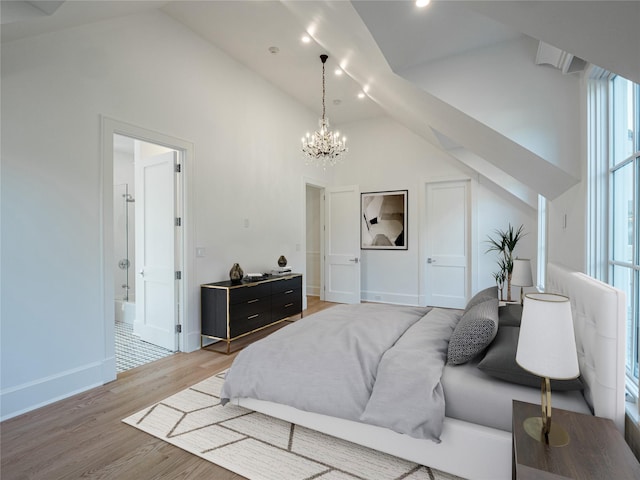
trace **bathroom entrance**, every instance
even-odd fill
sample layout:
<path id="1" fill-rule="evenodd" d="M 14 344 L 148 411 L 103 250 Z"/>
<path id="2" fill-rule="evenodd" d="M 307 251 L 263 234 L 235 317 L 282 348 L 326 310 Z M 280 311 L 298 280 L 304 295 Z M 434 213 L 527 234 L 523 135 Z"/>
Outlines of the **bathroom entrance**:
<path id="1" fill-rule="evenodd" d="M 124 135 L 113 134 L 113 175 L 114 249 L 115 345 L 116 369 L 118 373 L 166 356 L 178 350 L 178 307 L 180 273 L 179 264 L 181 243 L 178 229 L 181 225 L 179 212 L 181 207 L 178 194 L 180 183 L 179 173 L 180 151 Z"/>

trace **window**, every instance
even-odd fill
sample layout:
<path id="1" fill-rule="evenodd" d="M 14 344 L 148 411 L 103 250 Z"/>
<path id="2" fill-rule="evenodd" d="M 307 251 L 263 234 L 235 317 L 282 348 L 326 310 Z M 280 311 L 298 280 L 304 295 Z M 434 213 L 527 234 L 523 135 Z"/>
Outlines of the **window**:
<path id="1" fill-rule="evenodd" d="M 639 369 L 639 346 L 638 342 L 640 307 L 640 137 L 638 130 L 640 126 L 640 86 L 621 77 L 617 76 L 609 81 L 608 104 L 609 108 L 608 137 L 608 177 L 609 203 L 607 277 L 609 283 L 625 292 L 627 301 L 626 371 L 632 393 L 637 396 Z"/>

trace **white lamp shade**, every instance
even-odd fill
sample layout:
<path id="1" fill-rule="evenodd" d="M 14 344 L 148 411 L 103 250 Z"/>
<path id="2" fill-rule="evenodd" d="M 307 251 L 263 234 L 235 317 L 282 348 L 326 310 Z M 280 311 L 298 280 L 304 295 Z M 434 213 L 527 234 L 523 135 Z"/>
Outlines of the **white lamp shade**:
<path id="1" fill-rule="evenodd" d="M 525 296 L 516 357 L 516 362 L 524 369 L 536 375 L 553 379 L 569 379 L 576 378 L 579 374 L 579 369 L 570 303 L 569 298 L 561 295 L 542 293 L 532 293 Z"/>
<path id="2" fill-rule="evenodd" d="M 513 260 L 513 265 L 511 283 L 514 286 L 527 287 L 533 285 L 531 266 L 531 263 L 529 259 L 521 259 L 517 258 Z"/>

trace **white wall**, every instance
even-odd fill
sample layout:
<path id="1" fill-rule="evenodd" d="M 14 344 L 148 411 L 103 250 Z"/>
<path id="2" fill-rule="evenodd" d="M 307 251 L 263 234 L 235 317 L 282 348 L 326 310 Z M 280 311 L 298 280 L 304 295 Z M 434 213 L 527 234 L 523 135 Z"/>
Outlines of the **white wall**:
<path id="1" fill-rule="evenodd" d="M 587 273 L 587 216 L 588 212 L 587 197 L 589 179 L 588 178 L 588 129 L 587 125 L 588 79 L 583 73 L 580 78 L 579 94 L 580 98 L 580 111 L 575 121 L 580 130 L 580 139 L 575 148 L 580 160 L 581 182 L 548 204 L 548 261 L 562 264 L 572 269 Z"/>
<path id="2" fill-rule="evenodd" d="M 2 263 L 1 386 L 3 418 L 99 384 L 113 373 L 103 371 L 109 348 L 105 343 L 104 292 L 112 291 L 112 283 L 103 286 L 102 246 L 100 114 L 193 143 L 195 150 L 193 185 L 189 185 L 194 199 L 195 244 L 206 249 L 206 257 L 195 259 L 195 252 L 186 252 L 196 267 L 193 297 L 198 284 L 225 279 L 232 264 L 238 261 L 246 271 L 260 271 L 273 266 L 282 253 L 294 265 L 304 266 L 302 242 L 303 194 L 301 176 L 316 176 L 328 184 L 327 174 L 305 166 L 298 154 L 300 125 L 315 125 L 318 118 L 280 91 L 163 14 L 156 12 L 106 21 L 2 45 Z M 192 318 L 185 319 L 185 327 L 193 338 L 199 330 L 199 307 L 194 305 Z"/>
<path id="3" fill-rule="evenodd" d="M 393 303 L 419 304 L 421 292 L 420 263 L 420 249 L 424 240 L 419 234 L 420 215 L 424 215 L 425 210 L 419 201 L 426 182 L 446 178 L 459 178 L 464 175 L 453 159 L 404 127 L 385 117 L 367 121 L 343 125 L 340 129 L 349 137 L 350 153 L 343 163 L 335 168 L 335 183 L 344 185 L 358 184 L 362 192 L 408 189 L 408 251 L 361 250 L 362 298 Z M 495 284 L 491 275 L 496 269 L 495 256 L 491 254 L 485 255 L 487 235 L 493 235 L 495 228 L 506 229 L 509 223 L 516 226 L 523 224 L 528 234 L 516 250 L 516 254 L 523 258 L 531 258 L 535 267 L 537 224 L 535 211 L 521 202 L 502 192 L 496 192 L 474 181 L 473 192 L 475 204 L 475 249 L 477 253 L 474 263 L 474 290 Z"/>
<path id="4" fill-rule="evenodd" d="M 414 82 L 423 89 L 485 124 L 578 178 L 581 171 L 579 146 L 580 140 L 580 97 L 579 90 L 580 78 L 578 74 L 564 75 L 558 70 L 547 65 L 535 65 L 535 58 L 538 44 L 536 40 L 523 36 L 521 40 L 501 43 L 488 48 L 479 49 L 433 62 L 414 69 L 400 72 L 402 76 Z"/>

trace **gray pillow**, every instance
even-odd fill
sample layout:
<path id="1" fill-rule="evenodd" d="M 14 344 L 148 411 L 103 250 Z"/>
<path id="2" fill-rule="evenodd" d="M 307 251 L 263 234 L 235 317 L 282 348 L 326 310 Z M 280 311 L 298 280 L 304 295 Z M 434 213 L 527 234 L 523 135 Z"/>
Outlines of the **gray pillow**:
<path id="1" fill-rule="evenodd" d="M 525 370 L 517 364 L 515 359 L 520 328 L 512 326 L 501 326 L 494 341 L 488 349 L 484 357 L 478 364 L 479 369 L 492 377 L 512 383 L 539 388 L 541 383 L 541 377 L 535 375 Z M 580 390 L 585 388 L 580 378 L 569 380 L 551 380 L 551 389 L 557 391 Z"/>
<path id="2" fill-rule="evenodd" d="M 462 364 L 467 362 L 475 357 L 485 349 L 492 341 L 495 337 L 498 329 L 498 300 L 496 295 L 496 298 L 491 298 L 475 305 L 465 312 L 456 326 L 450 338 L 448 349 L 447 358 L 448 363 L 456 365 Z"/>
<path id="3" fill-rule="evenodd" d="M 498 313 L 499 319 L 499 327 L 508 326 L 512 326 L 519 327 L 521 322 L 522 312 L 522 308 L 523 308 L 521 304 L 508 304 L 500 307 Z"/>
<path id="4" fill-rule="evenodd" d="M 491 299 L 498 299 L 498 292 L 497 285 L 493 287 L 489 287 L 478 292 L 469 300 L 465 308 L 465 313 L 471 309 L 472 307 L 485 301 Z"/>

